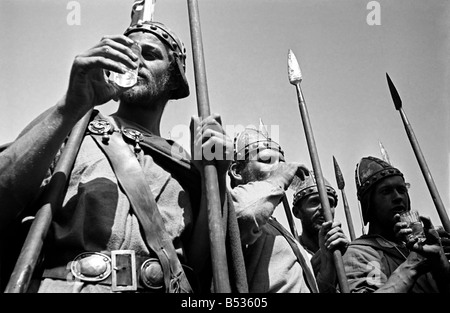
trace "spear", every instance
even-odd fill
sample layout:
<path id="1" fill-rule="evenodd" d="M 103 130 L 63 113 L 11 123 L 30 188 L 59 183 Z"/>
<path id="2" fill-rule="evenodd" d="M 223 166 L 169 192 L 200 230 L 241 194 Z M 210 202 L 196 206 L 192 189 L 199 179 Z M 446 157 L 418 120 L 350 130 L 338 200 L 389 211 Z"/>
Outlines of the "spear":
<path id="1" fill-rule="evenodd" d="M 391 162 L 389 156 L 386 149 L 384 147 L 380 140 L 379 142 L 379 145 L 382 157 L 383 160 L 391 165 L 393 164 Z M 406 182 L 405 184 L 408 189 L 410 188 L 410 183 Z"/>
<path id="2" fill-rule="evenodd" d="M 345 191 L 344 189 L 345 185 L 344 177 L 343 176 L 339 166 L 334 156 L 333 155 L 333 160 L 335 173 L 338 189 L 342 190 L 341 191 L 343 202 L 344 209 L 347 221 L 350 237 L 352 241 L 356 238 L 354 228 L 350 211 Z"/>
<path id="3" fill-rule="evenodd" d="M 217 169 L 212 161 L 203 160 L 205 184 L 206 186 L 206 197 L 208 213 L 209 241 L 210 239 L 213 279 L 215 292 L 220 293 L 230 293 L 231 289 L 228 274 L 227 259 L 225 247 L 225 231 L 222 223 L 220 197 L 218 181 Z M 207 86 L 206 71 L 204 59 L 202 38 L 198 4 L 196 0 L 188 0 L 188 7 L 193 57 L 198 113 L 201 118 L 205 118 L 210 115 L 210 110 Z"/>
<path id="4" fill-rule="evenodd" d="M 395 87 L 388 74 L 386 73 L 389 88 L 396 110 L 398 110 L 402 119 L 406 132 L 425 180 L 435 206 L 437 210 L 445 231 L 450 232 L 450 221 L 438 191 L 424 157 L 414 133 L 411 125 L 402 107 L 402 101 Z"/>
<path id="5" fill-rule="evenodd" d="M 79 120 L 72 130 L 66 145 L 56 166 L 55 171 L 44 194 L 44 205 L 38 210 L 32 223 L 15 266 L 5 290 L 5 293 L 22 293 L 27 292 L 31 279 L 39 259 L 44 242 L 51 224 L 53 214 L 57 208 L 61 206 L 67 181 L 86 130 L 92 112 L 92 108 L 81 120 Z"/>
<path id="6" fill-rule="evenodd" d="M 382 141 L 379 141 L 379 145 L 382 157 L 382 159 L 386 162 L 390 164 L 392 164 L 390 160 L 389 156 L 386 150 L 381 142 Z"/>
<path id="7" fill-rule="evenodd" d="M 297 241 L 300 242 L 299 237 L 295 224 L 292 214 L 292 212 L 287 198 L 285 194 L 282 199 L 283 204 L 285 212 L 290 229 L 292 234 Z"/>
<path id="8" fill-rule="evenodd" d="M 333 217 L 331 211 L 325 184 L 317 150 L 308 113 L 306 105 L 301 88 L 300 84 L 302 80 L 302 76 L 300 68 L 296 58 L 291 49 L 289 50 L 288 57 L 288 71 L 290 83 L 296 87 L 300 112 L 306 137 L 311 160 L 316 179 L 318 189 L 322 207 L 324 212 L 325 221 L 332 221 Z M 341 253 L 338 249 L 333 252 L 333 257 L 341 292 L 344 293 L 349 293 L 349 287 L 345 272 Z"/>

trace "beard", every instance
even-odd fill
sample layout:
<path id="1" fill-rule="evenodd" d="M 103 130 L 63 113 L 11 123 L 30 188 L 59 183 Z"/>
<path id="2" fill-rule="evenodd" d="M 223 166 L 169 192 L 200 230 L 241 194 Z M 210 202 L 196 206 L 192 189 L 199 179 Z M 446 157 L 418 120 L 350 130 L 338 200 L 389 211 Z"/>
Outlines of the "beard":
<path id="1" fill-rule="evenodd" d="M 166 72 L 157 78 L 152 77 L 148 78 L 143 78 L 139 76 L 136 85 L 122 93 L 120 97 L 119 96 L 120 101 L 137 107 L 144 107 L 148 106 L 148 104 L 156 101 L 170 93 L 171 87 L 171 71 Z"/>

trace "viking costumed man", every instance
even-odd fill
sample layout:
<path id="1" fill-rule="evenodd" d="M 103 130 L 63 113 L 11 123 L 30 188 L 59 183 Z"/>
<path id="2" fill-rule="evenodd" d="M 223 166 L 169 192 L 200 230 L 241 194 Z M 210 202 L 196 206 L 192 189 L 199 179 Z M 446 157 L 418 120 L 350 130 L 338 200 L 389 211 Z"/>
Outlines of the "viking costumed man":
<path id="1" fill-rule="evenodd" d="M 305 166 L 298 163 L 285 163 L 284 152 L 279 144 L 270 138 L 265 126 L 261 122 L 259 128 L 253 127 L 247 127 L 234 138 L 234 158 L 229 171 L 231 187 L 231 193 L 237 216 L 242 242 L 244 246 L 244 256 L 247 273 L 249 292 L 254 293 L 308 293 L 319 292 L 306 251 L 282 225 L 272 216 L 274 211 L 281 201 L 295 174 L 302 176 L 310 172 Z"/>
<path id="2" fill-rule="evenodd" d="M 323 292 L 335 293 L 338 287 L 335 268 L 333 264 L 332 253 L 335 249 L 339 249 L 343 255 L 344 254 L 350 242 L 345 235 L 341 227 L 341 223 L 335 220 L 326 222 L 321 204 L 315 176 L 313 171 L 304 179 L 292 184 L 295 191 L 292 209 L 294 216 L 301 220 L 302 230 L 299 240 L 308 253 L 313 267 L 316 278 L 319 284 L 323 286 Z M 326 179 L 324 180 L 332 214 L 334 218 L 335 211 L 338 201 L 338 197 L 336 191 Z"/>
<path id="3" fill-rule="evenodd" d="M 364 225 L 369 224 L 368 233 L 352 241 L 344 257 L 345 268 L 351 292 L 370 293 L 374 292 L 395 293 L 435 293 L 439 292 L 448 293 L 450 289 L 450 264 L 445 255 L 440 236 L 428 218 L 421 217 L 424 227 L 426 240 L 411 239 L 407 236 L 412 232 L 405 222 L 400 222 L 400 212 L 411 211 L 411 202 L 403 174 L 399 169 L 380 159 L 370 156 L 362 158 L 356 166 L 355 177 L 358 198 L 360 202 Z"/>
<path id="4" fill-rule="evenodd" d="M 247 127 L 234 138 L 234 159 L 230 167 L 229 174 L 232 188 L 231 192 L 241 233 L 241 241 L 245 244 L 244 253 L 250 292 L 307 293 L 328 292 L 330 283 L 325 279 L 320 282 L 316 281 L 308 253 L 302 245 L 274 218 L 273 213 L 286 195 L 286 191 L 296 176 L 303 181 L 308 180 L 309 171 L 304 165 L 294 162 L 286 162 L 283 150 L 279 144 L 271 139 L 265 126 L 260 122 L 259 128 L 253 127 Z M 339 236 L 333 237 L 335 229 L 330 227 L 321 238 L 325 242 L 329 240 L 329 244 L 334 245 L 339 242 Z"/>
<path id="5" fill-rule="evenodd" d="M 35 292 L 211 292 L 211 265 L 209 259 L 208 232 L 206 222 L 206 211 L 202 189 L 202 168 L 195 165 L 175 142 L 160 137 L 160 122 L 167 102 L 189 96 L 189 86 L 185 75 L 186 49 L 178 36 L 162 23 L 144 19 L 141 3 L 137 2 L 133 8 L 132 22 L 124 34 L 105 36 L 94 46 L 76 57 L 72 65 L 67 92 L 58 103 L 36 118 L 0 156 L 0 231 L 5 234 L 23 217 L 35 213 L 28 210 L 38 205 L 41 200 L 39 196 L 46 188 L 67 138 L 76 123 L 92 110 L 89 124 L 75 160 L 61 208 L 54 212 L 36 285 L 29 286 Z M 233 145 L 225 136 L 210 136 L 214 133 L 224 133 L 216 114 L 201 120 L 192 118 L 203 130 L 210 129 L 199 136 L 203 143 L 220 146 Z M 122 75 L 129 69 L 138 71 L 137 83 L 130 87 L 122 87 L 107 78 L 111 71 Z M 120 100 L 117 112 L 108 117 L 92 109 L 112 99 Z M 228 167 L 229 161 L 223 156 L 217 163 L 226 162 L 217 169 Z M 239 233 L 227 235 L 227 240 L 236 239 L 239 245 Z M 218 171 L 219 178 L 227 175 L 225 171 Z M 233 287 L 232 291 L 242 291 Z"/>

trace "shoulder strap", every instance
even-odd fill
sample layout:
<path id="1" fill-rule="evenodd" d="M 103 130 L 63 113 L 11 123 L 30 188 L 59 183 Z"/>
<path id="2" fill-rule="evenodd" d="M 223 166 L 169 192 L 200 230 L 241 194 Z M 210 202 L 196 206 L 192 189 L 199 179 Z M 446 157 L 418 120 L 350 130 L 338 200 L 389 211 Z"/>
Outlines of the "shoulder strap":
<path id="1" fill-rule="evenodd" d="M 166 169 L 170 169 L 172 175 L 189 193 L 193 209 L 200 208 L 201 190 L 201 177 L 200 173 L 186 157 L 183 153 L 177 154 L 183 148 L 177 144 L 168 140 L 155 136 L 151 137 L 153 138 L 146 137 L 139 143 L 142 147 L 147 148 L 147 150 L 152 156 L 155 162 L 162 167 Z M 194 211 L 194 215 L 199 212 Z"/>
<path id="2" fill-rule="evenodd" d="M 290 245 L 300 264 L 303 270 L 304 275 L 307 283 L 313 293 L 319 293 L 317 286 L 316 280 L 312 272 L 308 266 L 306 261 L 297 244 L 295 240 L 279 222 L 274 219 L 269 219 L 268 223 L 277 229 L 286 239 Z"/>
<path id="3" fill-rule="evenodd" d="M 136 124 L 127 125 L 130 122 L 117 117 L 111 116 L 110 119 L 114 119 L 119 128 L 124 127 L 129 127 L 137 130 L 145 136 L 139 140 L 139 145 L 145 148 L 145 151 L 149 153 L 157 164 L 163 168 L 170 171 L 171 175 L 182 185 L 184 189 L 188 191 L 194 212 L 194 214 L 199 213 L 194 210 L 200 207 L 201 191 L 201 177 L 200 173 L 190 160 L 187 152 L 179 145 L 176 142 L 153 135 L 143 128 Z M 93 119 L 98 120 L 107 120 L 101 113 L 97 111 Z M 112 130 L 108 133 L 111 134 Z"/>
<path id="4" fill-rule="evenodd" d="M 99 147 L 104 151 L 111 163 L 120 185 L 123 189 L 128 197 L 135 214 L 140 223 L 145 235 L 145 240 L 149 248 L 156 253 L 163 269 L 166 292 L 192 292 L 192 289 L 183 270 L 172 241 L 165 230 L 164 223 L 159 211 L 154 197 L 146 180 L 140 164 L 127 145 L 116 131 L 112 133 L 108 141 L 105 145 L 99 135 L 90 135 L 95 139 Z"/>

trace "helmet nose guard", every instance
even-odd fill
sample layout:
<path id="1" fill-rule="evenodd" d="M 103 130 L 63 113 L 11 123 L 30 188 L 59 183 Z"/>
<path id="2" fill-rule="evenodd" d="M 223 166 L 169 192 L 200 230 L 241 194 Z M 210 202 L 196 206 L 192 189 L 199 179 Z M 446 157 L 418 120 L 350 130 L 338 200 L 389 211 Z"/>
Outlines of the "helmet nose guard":
<path id="1" fill-rule="evenodd" d="M 187 97 L 190 94 L 189 87 L 185 74 L 186 66 L 186 49 L 183 43 L 174 32 L 173 32 L 166 26 L 160 22 L 148 21 L 143 21 L 138 19 L 138 14 L 132 14 L 132 20 L 131 24 L 124 33 L 125 36 L 137 31 L 152 33 L 162 41 L 168 48 L 176 63 L 176 66 L 179 77 L 179 86 L 176 90 L 172 91 L 171 99 L 179 99 Z"/>

